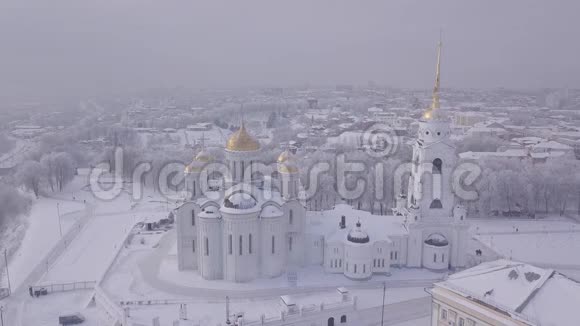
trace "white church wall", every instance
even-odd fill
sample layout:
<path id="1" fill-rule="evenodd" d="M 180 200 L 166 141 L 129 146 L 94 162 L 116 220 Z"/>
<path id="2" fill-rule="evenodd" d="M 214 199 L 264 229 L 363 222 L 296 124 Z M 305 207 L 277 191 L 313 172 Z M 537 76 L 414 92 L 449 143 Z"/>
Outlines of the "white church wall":
<path id="1" fill-rule="evenodd" d="M 188 202 L 179 207 L 176 211 L 177 240 L 178 260 L 178 270 L 188 270 L 197 269 L 197 251 L 199 247 L 197 240 L 197 225 L 194 225 L 197 216 L 201 210 L 199 206 L 192 202 Z M 194 241 L 196 246 L 194 252 Z M 192 211 L 194 212 L 192 216 Z"/>
<path id="2" fill-rule="evenodd" d="M 321 235 L 309 234 L 305 234 L 304 239 L 305 237 L 305 265 L 323 265 L 325 244 L 324 237 Z"/>
<path id="3" fill-rule="evenodd" d="M 213 280 L 214 279 L 223 279 L 222 266 L 222 226 L 221 219 L 215 218 L 199 218 L 198 232 L 199 236 L 200 250 L 198 251 L 199 265 L 200 274 L 205 279 Z"/>
<path id="4" fill-rule="evenodd" d="M 288 227 L 288 233 L 286 246 L 288 251 L 288 255 L 289 265 L 296 266 L 303 266 L 305 261 L 305 240 L 304 235 L 306 210 L 299 201 L 293 200 L 283 204 L 282 209 L 287 219 Z"/>
<path id="5" fill-rule="evenodd" d="M 390 269 L 391 262 L 390 258 L 391 248 L 391 241 L 382 241 L 382 240 L 374 243 L 372 247 L 372 254 L 373 258 L 372 265 L 372 273 L 389 273 Z"/>
<path id="6" fill-rule="evenodd" d="M 436 246 L 427 244 L 423 244 L 423 255 L 422 259 L 423 263 L 423 267 L 433 270 L 444 270 L 448 269 L 449 264 L 450 252 L 450 245 L 442 246 Z"/>
<path id="7" fill-rule="evenodd" d="M 273 218 L 261 218 L 261 257 L 262 275 L 265 277 L 275 277 L 280 275 L 286 270 L 286 265 L 287 253 L 285 249 L 285 243 L 287 228 L 286 218 L 283 214 L 282 216 Z"/>
<path id="8" fill-rule="evenodd" d="M 342 273 L 344 272 L 346 260 L 345 253 L 344 243 L 340 241 L 334 241 L 332 242 L 327 242 L 325 249 L 324 258 L 324 268 L 325 272 L 332 273 Z"/>
<path id="9" fill-rule="evenodd" d="M 371 243 L 360 244 L 356 243 L 350 244 L 345 244 L 345 252 L 346 268 L 344 272 L 345 276 L 354 279 L 361 280 L 370 278 L 372 274 L 372 262 L 373 260 L 372 247 Z"/>
<path id="10" fill-rule="evenodd" d="M 244 214 L 242 210 L 237 214 L 226 213 L 222 211 L 223 221 L 223 231 L 224 278 L 229 281 L 242 282 L 253 280 L 259 276 L 259 262 L 260 252 L 258 247 L 261 242 L 261 237 L 258 217 L 259 211 L 251 211 Z"/>

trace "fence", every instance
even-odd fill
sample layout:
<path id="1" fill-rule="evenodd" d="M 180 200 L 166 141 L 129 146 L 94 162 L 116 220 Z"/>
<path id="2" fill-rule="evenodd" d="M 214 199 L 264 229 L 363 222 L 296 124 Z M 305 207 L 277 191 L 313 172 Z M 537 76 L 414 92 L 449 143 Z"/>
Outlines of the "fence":
<path id="1" fill-rule="evenodd" d="M 49 293 L 56 292 L 62 292 L 79 290 L 94 289 L 96 285 L 96 281 L 85 281 L 83 282 L 61 283 L 54 284 L 40 285 L 31 286 L 32 293 L 36 293 L 36 291 L 40 291 L 45 290 Z"/>

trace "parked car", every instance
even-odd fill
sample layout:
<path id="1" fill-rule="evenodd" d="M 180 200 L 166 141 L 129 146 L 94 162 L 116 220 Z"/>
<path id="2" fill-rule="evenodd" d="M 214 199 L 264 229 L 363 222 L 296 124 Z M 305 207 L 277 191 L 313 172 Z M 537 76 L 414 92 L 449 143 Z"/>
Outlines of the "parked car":
<path id="1" fill-rule="evenodd" d="M 83 316 L 79 313 L 75 314 L 68 315 L 60 316 L 59 317 L 59 325 L 65 326 L 70 325 L 74 325 L 83 323 L 85 320 L 84 316 Z"/>

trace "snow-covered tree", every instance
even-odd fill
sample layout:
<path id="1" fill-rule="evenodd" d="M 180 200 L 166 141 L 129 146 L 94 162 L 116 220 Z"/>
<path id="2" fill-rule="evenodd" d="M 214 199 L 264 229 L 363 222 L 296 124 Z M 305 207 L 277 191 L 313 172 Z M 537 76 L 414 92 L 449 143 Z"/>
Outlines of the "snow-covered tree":
<path id="1" fill-rule="evenodd" d="M 25 161 L 19 166 L 15 175 L 16 182 L 27 190 L 32 191 L 37 198 L 39 197 L 41 184 L 45 174 L 44 168 L 38 161 L 29 160 Z"/>

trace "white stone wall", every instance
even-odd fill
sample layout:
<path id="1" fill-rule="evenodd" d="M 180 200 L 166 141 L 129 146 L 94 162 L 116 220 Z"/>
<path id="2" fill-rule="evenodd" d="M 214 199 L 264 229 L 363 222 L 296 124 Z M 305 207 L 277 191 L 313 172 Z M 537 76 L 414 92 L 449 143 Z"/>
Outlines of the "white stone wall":
<path id="1" fill-rule="evenodd" d="M 325 241 L 322 235 L 309 234 L 305 234 L 304 239 L 305 237 L 305 265 L 323 265 L 324 255 Z"/>
<path id="2" fill-rule="evenodd" d="M 346 263 L 344 275 L 352 279 L 366 279 L 370 278 L 372 274 L 373 252 L 371 243 L 362 244 L 354 243 L 347 243 L 345 246 L 345 257 Z"/>
<path id="3" fill-rule="evenodd" d="M 188 202 L 179 207 L 176 211 L 177 244 L 178 266 L 178 270 L 193 270 L 198 269 L 197 258 L 199 247 L 199 242 L 197 239 L 198 234 L 197 230 L 198 218 L 195 219 L 196 225 L 193 225 L 192 220 L 192 212 L 193 210 L 196 218 L 201 210 L 199 206 L 192 202 Z M 196 240 L 195 253 L 193 247 Z"/>
<path id="4" fill-rule="evenodd" d="M 421 267 L 422 261 L 422 251 L 423 239 L 422 226 L 415 224 L 411 224 L 409 227 L 409 239 L 407 243 L 408 247 L 407 256 L 407 266 L 417 268 Z"/>
<path id="5" fill-rule="evenodd" d="M 390 259 L 391 247 L 392 249 L 390 241 L 386 241 L 380 240 L 382 241 L 377 241 L 373 244 L 372 249 L 372 254 L 373 258 L 372 265 L 372 273 L 390 273 L 390 267 L 391 263 Z"/>
<path id="6" fill-rule="evenodd" d="M 305 261 L 305 239 L 304 235 L 306 210 L 298 200 L 291 200 L 281 206 L 288 224 L 288 230 L 286 243 L 286 247 L 288 251 L 288 264 L 295 266 L 303 266 Z M 293 218 L 289 218 L 291 214 Z"/>
<path id="7" fill-rule="evenodd" d="M 222 264 L 222 220 L 217 218 L 199 218 L 198 232 L 199 236 L 199 249 L 198 253 L 199 261 L 199 268 L 201 276 L 205 279 L 223 279 Z"/>
<path id="8" fill-rule="evenodd" d="M 280 217 L 266 218 L 261 218 L 261 232 L 262 236 L 261 241 L 261 273 L 263 277 L 275 277 L 281 275 L 286 269 L 287 254 L 285 240 L 286 242 L 287 226 L 286 215 L 281 215 Z"/>
<path id="9" fill-rule="evenodd" d="M 254 210 L 250 210 L 246 214 L 241 211 L 235 215 L 226 213 L 222 211 L 223 223 L 223 248 L 224 262 L 223 260 L 224 279 L 236 282 L 246 282 L 257 278 L 260 274 L 259 266 L 261 237 L 260 220 L 258 219 L 259 211 Z M 230 235 L 231 237 L 231 252 L 230 249 Z"/>
<path id="10" fill-rule="evenodd" d="M 423 267 L 433 270 L 444 270 L 448 269 L 450 256 L 450 245 L 442 246 L 435 246 L 427 244 L 423 244 Z"/>
<path id="11" fill-rule="evenodd" d="M 324 268 L 325 272 L 330 273 L 344 273 L 346 263 L 345 256 L 345 250 L 343 242 L 330 242 L 325 245 L 324 262 Z"/>

